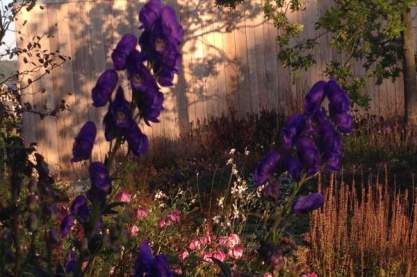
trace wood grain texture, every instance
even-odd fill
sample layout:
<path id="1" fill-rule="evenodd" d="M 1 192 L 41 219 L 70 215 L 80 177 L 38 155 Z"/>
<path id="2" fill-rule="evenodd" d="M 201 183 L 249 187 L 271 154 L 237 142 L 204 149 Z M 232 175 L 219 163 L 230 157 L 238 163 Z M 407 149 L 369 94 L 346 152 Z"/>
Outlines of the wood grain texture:
<path id="1" fill-rule="evenodd" d="M 198 122 L 233 110 L 241 117 L 267 109 L 289 114 L 301 110 L 304 95 L 312 84 L 323 77 L 326 62 L 335 57 L 344 58 L 329 47 L 329 36 L 322 36 L 314 52 L 317 62 L 308 72 L 300 75 L 291 74 L 277 59 L 279 49 L 275 39 L 277 31 L 270 22 L 265 22 L 262 10 L 263 0 L 247 1 L 235 11 L 220 10 L 214 6 L 214 0 L 169 0 L 178 14 L 185 29 L 185 41 L 182 47 L 183 57 L 179 75 L 175 79 L 176 86 L 172 89 L 164 89 L 165 99 L 165 110 L 161 117 L 161 123 L 150 127 L 140 126 L 153 139 L 175 140 Z M 54 118 L 43 120 L 32 114 L 25 114 L 23 122 L 26 142 L 37 141 L 40 149 L 52 164 L 66 168 L 77 168 L 69 164 L 73 139 L 87 119 L 96 122 L 100 130 L 94 152 L 94 159 L 101 159 L 107 150 L 101 125 L 106 108 L 95 109 L 91 105 L 91 90 L 99 74 L 111 66 L 111 52 L 122 35 L 128 32 L 140 34 L 137 10 L 147 1 L 111 0 L 45 0 L 40 3 L 45 7 L 42 11 L 38 6 L 20 17 L 21 22 L 27 18 L 29 23 L 24 26 L 18 20 L 17 29 L 22 32 L 23 40 L 16 41 L 23 46 L 31 36 L 50 30 L 54 34 L 44 45 L 49 50 L 59 49 L 62 54 L 72 56 L 71 60 L 25 92 L 23 98 L 34 105 L 51 107 L 64 97 L 71 109 Z M 402 78 L 393 83 L 387 79 L 380 88 L 370 80 L 363 92 L 372 98 L 369 112 L 386 117 L 400 116 L 403 112 L 404 107 Z M 311 38 L 314 34 L 314 21 L 333 2 L 329 0 L 311 0 L 306 11 L 290 15 L 290 19 L 303 22 L 306 26 L 301 38 Z M 354 68 L 357 73 L 365 73 L 357 63 Z M 25 63 L 19 59 L 19 70 L 25 70 Z M 36 93 L 43 87 L 49 90 L 47 94 Z M 121 86 L 127 89 L 127 83 L 122 81 Z M 131 92 L 126 89 L 127 99 Z M 417 31 L 417 19 L 415 25 Z"/>

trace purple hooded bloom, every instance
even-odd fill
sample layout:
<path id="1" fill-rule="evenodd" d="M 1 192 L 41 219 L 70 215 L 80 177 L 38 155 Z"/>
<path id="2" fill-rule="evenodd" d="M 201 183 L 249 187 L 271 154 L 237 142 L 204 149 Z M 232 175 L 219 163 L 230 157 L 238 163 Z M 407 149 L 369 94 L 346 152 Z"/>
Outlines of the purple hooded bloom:
<path id="1" fill-rule="evenodd" d="M 65 259 L 65 271 L 66 273 L 70 273 L 75 271 L 76 263 L 76 254 L 72 249 L 67 255 Z"/>
<path id="2" fill-rule="evenodd" d="M 129 127 L 132 120 L 132 112 L 130 108 L 129 102 L 126 101 L 122 87 L 119 87 L 114 101 L 110 105 L 107 113 L 104 118 L 105 130 L 105 137 L 107 141 L 111 141 L 114 137 L 124 135 L 124 131 Z"/>
<path id="3" fill-rule="evenodd" d="M 111 179 L 106 168 L 103 163 L 99 162 L 93 162 L 92 164 L 91 162 L 89 169 L 90 179 L 92 186 L 92 188 L 96 189 L 105 193 L 109 193 L 112 185 Z"/>
<path id="4" fill-rule="evenodd" d="M 325 92 L 327 97 L 329 100 L 329 107 L 330 115 L 338 114 L 347 112 L 350 108 L 350 102 L 349 98 L 347 94 L 339 85 L 335 80 L 330 80 L 327 84 L 325 88 Z"/>
<path id="5" fill-rule="evenodd" d="M 74 218 L 72 215 L 69 215 L 65 216 L 61 223 L 60 228 L 60 232 L 62 237 L 64 237 L 68 235 L 71 229 L 74 224 Z"/>
<path id="6" fill-rule="evenodd" d="M 102 73 L 98 79 L 96 84 L 94 88 L 92 89 L 92 93 L 93 105 L 96 107 L 101 107 L 107 104 L 111 97 L 112 93 L 116 87 L 118 82 L 118 75 L 116 71 L 112 69 L 108 69 Z"/>
<path id="7" fill-rule="evenodd" d="M 76 162 L 84 160 L 88 160 L 91 156 L 92 151 L 97 132 L 97 131 L 96 127 L 94 123 L 90 121 L 89 121 L 84 124 L 76 138 L 74 143 L 72 153 L 73 151 L 73 157 L 71 160 L 72 162 Z"/>
<path id="8" fill-rule="evenodd" d="M 169 265 L 165 256 L 161 255 L 154 256 L 147 240 L 145 240 L 140 244 L 139 248 L 139 252 L 135 262 L 134 273 L 134 277 L 150 276 L 151 277 L 170 277 L 175 275 L 169 270 Z"/>
<path id="9" fill-rule="evenodd" d="M 284 127 L 282 128 L 281 133 L 283 145 L 283 148 L 288 149 L 292 148 L 295 142 L 302 132 L 305 127 L 306 123 L 304 115 L 298 114 L 290 117 L 287 121 Z"/>
<path id="10" fill-rule="evenodd" d="M 304 110 L 306 114 L 311 114 L 315 112 L 320 109 L 320 108 L 325 96 L 325 91 L 324 89 L 326 85 L 326 81 L 318 81 L 318 82 L 314 84 L 310 91 L 308 93 L 305 98 Z"/>
<path id="11" fill-rule="evenodd" d="M 147 136 L 141 132 L 141 131 L 136 122 L 132 121 L 130 127 L 126 132 L 126 138 L 128 142 L 129 148 L 129 150 L 137 156 L 141 155 L 148 151 L 149 143 Z"/>
<path id="12" fill-rule="evenodd" d="M 340 114 L 335 114 L 332 118 L 335 124 L 338 128 L 340 132 L 345 133 L 351 133 L 352 131 L 353 119 L 351 115 L 347 113 L 338 113 Z"/>
<path id="13" fill-rule="evenodd" d="M 112 54 L 112 59 L 114 66 L 117 70 L 122 70 L 126 68 L 127 59 L 131 52 L 135 50 L 138 42 L 137 37 L 133 34 L 125 34 L 121 39 L 114 50 Z"/>
<path id="14" fill-rule="evenodd" d="M 256 185 L 263 185 L 270 177 L 273 173 L 274 171 L 277 167 L 280 160 L 281 156 L 277 151 L 273 150 L 271 150 L 263 159 L 259 161 L 254 174 L 254 181 Z"/>
<path id="15" fill-rule="evenodd" d="M 130 81 L 131 85 L 134 90 L 145 91 L 150 87 L 154 88 L 158 88 L 156 82 L 154 78 L 147 68 L 144 66 L 143 62 L 146 58 L 145 54 L 136 50 L 129 55 L 129 57 L 127 65 L 128 77 Z"/>
<path id="16" fill-rule="evenodd" d="M 139 19 L 146 31 L 147 30 L 151 30 L 159 18 L 162 10 L 163 6 L 162 2 L 159 0 L 149 0 L 139 11 Z"/>
<path id="17" fill-rule="evenodd" d="M 90 211 L 87 204 L 87 198 L 83 195 L 79 195 L 81 196 L 77 196 L 72 203 L 70 210 L 71 214 L 79 219 L 80 221 L 85 222 L 87 221 L 90 214 Z"/>
<path id="18" fill-rule="evenodd" d="M 322 194 L 318 192 L 314 193 L 312 193 L 306 196 L 301 196 L 294 202 L 293 209 L 296 214 L 299 214 L 306 213 L 313 210 L 317 209 L 323 206 L 324 202 L 324 198 Z"/>
<path id="19" fill-rule="evenodd" d="M 299 180 L 303 167 L 302 169 L 302 165 L 299 160 L 295 158 L 291 155 L 287 155 L 283 160 L 283 165 L 285 169 L 294 180 Z"/>
<path id="20" fill-rule="evenodd" d="M 302 137 L 297 140 L 297 145 L 298 155 L 302 164 L 307 171 L 308 175 L 313 175 L 319 171 L 320 167 L 320 154 L 314 142 L 311 138 L 307 137 Z"/>
<path id="21" fill-rule="evenodd" d="M 159 116 L 163 109 L 163 104 L 164 98 L 163 94 L 159 91 L 158 87 L 153 84 L 149 84 L 145 90 L 139 91 L 134 91 L 134 99 L 140 110 L 141 115 L 147 125 L 151 124 L 148 122 L 155 122 L 155 123 L 159 122 Z"/>
<path id="22" fill-rule="evenodd" d="M 328 169 L 333 170 L 340 170 L 340 164 L 342 153 L 342 142 L 340 134 L 336 130 L 331 122 L 327 118 L 323 112 L 318 114 L 319 133 L 319 137 L 318 142 L 319 148 L 323 155 L 323 159 L 326 161 Z"/>

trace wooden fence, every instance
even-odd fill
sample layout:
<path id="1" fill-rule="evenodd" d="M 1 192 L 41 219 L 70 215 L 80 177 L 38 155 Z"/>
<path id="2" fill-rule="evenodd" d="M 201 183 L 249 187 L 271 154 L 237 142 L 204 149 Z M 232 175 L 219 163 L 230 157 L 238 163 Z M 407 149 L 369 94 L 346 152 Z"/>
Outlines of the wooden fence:
<path id="1" fill-rule="evenodd" d="M 314 52 L 319 62 L 303 75 L 294 76 L 277 61 L 278 47 L 275 42 L 276 31 L 272 24 L 264 20 L 261 0 L 251 0 L 234 12 L 217 9 L 212 0 L 172 0 L 167 2 L 174 5 L 186 32 L 181 70 L 174 89 L 164 91 L 166 98 L 160 124 L 154 124 L 151 128 L 143 126 L 144 131 L 153 138 L 175 139 L 193 123 L 234 110 L 241 116 L 251 113 L 257 113 L 263 109 L 274 110 L 288 114 L 300 110 L 305 92 L 316 81 L 322 78 L 325 63 L 336 55 L 335 51 L 328 47 L 328 37 L 323 37 Z M 71 56 L 72 60 L 31 86 L 24 94 L 24 100 L 38 107 L 52 108 L 64 97 L 72 110 L 61 113 L 55 118 L 50 117 L 40 120 L 39 116 L 30 113 L 25 114 L 23 127 L 26 143 L 37 141 L 39 150 L 44 153 L 50 163 L 66 168 L 72 167 L 70 161 L 73 139 L 86 119 L 96 121 L 100 127 L 106 108 L 96 109 L 91 105 L 90 91 L 100 73 L 106 68 L 111 67 L 110 53 L 122 35 L 127 32 L 140 33 L 137 12 L 145 1 L 123 0 L 98 0 L 94 1 L 70 0 L 47 0 L 42 3 L 43 9 L 38 5 L 32 10 L 23 14 L 17 23 L 17 28 L 20 33 L 17 43 L 24 46 L 33 35 L 48 33 L 53 35 L 45 40 L 44 47 L 53 51 L 57 49 L 63 54 Z M 403 96 L 402 79 L 394 83 L 387 81 L 378 88 L 371 79 L 364 92 L 372 98 L 370 112 L 387 117 L 403 114 Z M 292 20 L 299 20 L 305 24 L 305 37 L 311 37 L 314 32 L 314 22 L 332 0 L 310 0 L 306 11 L 290 15 Z M 106 150 L 102 132 L 100 132 L 94 156 L 102 156 Z M 19 59 L 20 71 L 27 65 Z M 48 93 L 39 93 L 44 88 Z M 359 73 L 364 70 L 358 66 Z M 25 19 L 28 23 L 22 24 Z"/>

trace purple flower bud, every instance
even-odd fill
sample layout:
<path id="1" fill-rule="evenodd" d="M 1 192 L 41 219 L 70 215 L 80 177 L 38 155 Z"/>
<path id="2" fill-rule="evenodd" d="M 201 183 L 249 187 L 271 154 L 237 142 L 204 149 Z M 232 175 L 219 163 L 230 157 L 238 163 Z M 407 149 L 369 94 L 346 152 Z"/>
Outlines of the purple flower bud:
<path id="1" fill-rule="evenodd" d="M 147 30 L 151 30 L 159 18 L 162 10 L 163 6 L 162 2 L 159 0 L 150 0 L 140 9 L 139 14 L 139 19 L 146 31 Z"/>
<path id="2" fill-rule="evenodd" d="M 344 113 L 348 111 L 350 108 L 350 102 L 349 98 L 347 94 L 338 84 L 335 80 L 330 80 L 327 84 L 325 88 L 325 93 L 329 100 L 329 106 L 330 114 L 332 115 L 340 113 Z"/>
<path id="3" fill-rule="evenodd" d="M 114 66 L 117 70 L 122 70 L 126 68 L 126 61 L 130 53 L 135 50 L 138 42 L 137 37 L 133 34 L 125 34 L 121 39 L 114 50 L 112 54 L 112 58 Z"/>
<path id="4" fill-rule="evenodd" d="M 72 215 L 69 215 L 65 216 L 61 223 L 60 230 L 62 238 L 63 237 L 67 236 L 69 233 L 71 229 L 74 224 L 74 217 Z"/>
<path id="5" fill-rule="evenodd" d="M 326 83 L 327 82 L 321 81 L 317 81 L 319 82 L 315 83 L 305 98 L 304 110 L 306 114 L 311 114 L 315 112 L 320 109 L 322 103 L 325 96 L 324 87 L 325 89 Z"/>
<path id="6" fill-rule="evenodd" d="M 300 159 L 301 162 L 306 170 L 308 175 L 313 175 L 319 171 L 320 167 L 320 154 L 314 142 L 311 138 L 307 137 L 302 137 L 297 140 L 297 145 L 298 155 Z"/>
<path id="7" fill-rule="evenodd" d="M 144 154 L 148 150 L 149 146 L 149 142 L 147 136 L 141 132 L 141 131 L 136 123 L 137 122 L 132 121 L 131 124 L 130 128 L 127 130 L 126 134 L 126 138 L 128 142 L 129 148 L 129 150 L 137 156 Z"/>
<path id="8" fill-rule="evenodd" d="M 111 97 L 112 93 L 116 87 L 118 82 L 118 75 L 116 71 L 112 69 L 108 69 L 102 73 L 98 79 L 96 84 L 92 91 L 93 106 L 97 107 L 101 107 L 107 104 Z"/>
<path id="9" fill-rule="evenodd" d="M 152 272 L 151 272 L 150 276 L 160 276 L 173 277 L 174 275 L 170 270 L 169 265 L 167 259 L 165 255 L 159 255 L 155 257 L 152 268 Z"/>
<path id="10" fill-rule="evenodd" d="M 170 6 L 166 5 L 162 10 L 160 15 L 161 27 L 161 31 L 164 36 L 170 41 L 174 43 L 179 44 L 183 39 L 184 32 L 182 27 L 179 23 L 174 9 Z"/>
<path id="11" fill-rule="evenodd" d="M 73 147 L 73 151 L 72 149 L 73 155 L 72 162 L 76 162 L 84 160 L 88 160 L 91 156 L 92 151 L 97 132 L 97 131 L 96 127 L 94 123 L 90 121 L 89 121 L 84 124 L 76 138 Z"/>
<path id="12" fill-rule="evenodd" d="M 293 209 L 296 214 L 300 214 L 308 212 L 319 208 L 323 206 L 324 202 L 324 199 L 322 194 L 317 192 L 318 193 L 312 193 L 306 196 L 300 196 L 295 202 L 293 206 Z"/>
<path id="13" fill-rule="evenodd" d="M 254 181 L 256 185 L 263 185 L 270 177 L 273 173 L 275 169 L 276 169 L 281 157 L 279 153 L 275 150 L 271 150 L 263 159 L 259 161 L 255 170 L 254 177 Z"/>
<path id="14" fill-rule="evenodd" d="M 110 191 L 112 183 L 109 175 L 103 163 L 99 162 L 94 162 L 92 163 L 91 163 L 89 168 L 90 178 L 91 183 L 93 188 L 97 189 L 106 193 Z"/>

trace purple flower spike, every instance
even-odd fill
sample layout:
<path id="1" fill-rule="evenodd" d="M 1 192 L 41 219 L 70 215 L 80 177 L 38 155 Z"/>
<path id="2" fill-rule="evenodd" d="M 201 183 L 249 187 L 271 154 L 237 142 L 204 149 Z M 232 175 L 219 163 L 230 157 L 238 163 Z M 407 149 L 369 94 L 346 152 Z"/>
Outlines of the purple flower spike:
<path id="1" fill-rule="evenodd" d="M 61 223 L 60 230 L 61 236 L 64 237 L 68 235 L 71 229 L 74 224 L 74 217 L 72 215 L 68 215 L 66 216 L 65 216 Z"/>
<path id="2" fill-rule="evenodd" d="M 330 103 L 329 104 L 330 115 L 332 115 L 349 111 L 350 107 L 350 101 L 348 96 L 346 92 L 340 87 L 336 81 L 332 80 L 330 80 L 327 84 L 325 88 L 325 92 L 327 97 L 328 97 Z"/>
<path id="3" fill-rule="evenodd" d="M 319 171 L 320 167 L 320 154 L 314 142 L 311 138 L 306 137 L 302 137 L 297 141 L 297 145 L 298 155 L 300 159 L 301 162 L 306 170 L 308 175 L 313 175 Z"/>
<path id="4" fill-rule="evenodd" d="M 276 169 L 281 157 L 279 153 L 277 151 L 273 150 L 272 150 L 260 161 L 259 161 L 254 174 L 254 181 L 256 185 L 263 185 L 270 177 L 273 173 L 275 169 Z"/>
<path id="5" fill-rule="evenodd" d="M 90 211 L 87 204 L 87 198 L 83 195 L 79 195 L 81 196 L 76 197 L 73 202 L 70 209 L 71 214 L 81 221 L 81 222 L 85 222 L 88 220 L 90 213 Z"/>
<path id="6" fill-rule="evenodd" d="M 142 91 L 135 91 L 134 96 L 137 104 L 140 110 L 141 116 L 143 117 L 146 124 L 149 125 L 151 124 L 148 122 L 155 122 L 155 123 L 159 122 L 159 116 L 163 109 L 163 105 L 164 97 L 157 87 L 153 86 L 155 85 L 151 83 L 143 85 L 148 87 Z"/>
<path id="7" fill-rule="evenodd" d="M 130 150 L 137 156 L 141 155 L 147 152 L 147 151 L 149 147 L 149 142 L 147 136 L 143 134 L 136 123 L 136 122 L 132 121 L 130 127 L 127 131 L 126 136 L 127 142 L 128 140 L 129 150 Z"/>
<path id="8" fill-rule="evenodd" d="M 97 107 L 101 107 L 106 105 L 110 99 L 112 93 L 116 87 L 118 82 L 118 75 L 116 71 L 112 69 L 108 69 L 100 75 L 95 86 L 92 91 L 93 106 Z"/>
<path id="9" fill-rule="evenodd" d="M 114 50 L 111 57 L 112 57 L 113 64 L 116 70 L 122 70 L 126 68 L 127 59 L 131 52 L 135 50 L 137 45 L 138 41 L 137 37 L 133 34 L 125 34 L 121 39 Z"/>
<path id="10" fill-rule="evenodd" d="M 147 30 L 151 30 L 158 19 L 159 19 L 163 5 L 161 1 L 159 0 L 151 0 L 148 2 L 140 9 L 139 14 L 139 19 L 146 31 Z"/>
<path id="11" fill-rule="evenodd" d="M 312 193 L 306 196 L 300 196 L 295 202 L 293 206 L 293 209 L 296 214 L 300 214 L 309 212 L 319 208 L 323 206 L 324 202 L 324 198 L 322 194 L 317 192 L 316 193 Z"/>
<path id="12" fill-rule="evenodd" d="M 305 98 L 304 111 L 308 114 L 312 114 L 318 110 L 319 110 L 324 99 L 325 95 L 324 89 L 326 85 L 326 82 L 322 81 L 320 81 L 314 84 L 314 85 L 308 93 Z"/>
<path id="13" fill-rule="evenodd" d="M 74 143 L 72 153 L 73 151 L 73 158 L 70 160 L 73 162 L 77 162 L 90 159 L 95 140 L 97 132 L 96 126 L 93 122 L 89 121 L 84 124 L 76 138 Z"/>
<path id="14" fill-rule="evenodd" d="M 111 188 L 111 180 L 106 168 L 105 167 L 103 163 L 99 162 L 94 162 L 92 163 L 91 163 L 89 168 L 90 178 L 92 186 L 92 188 L 96 189 L 105 193 L 109 192 Z"/>

